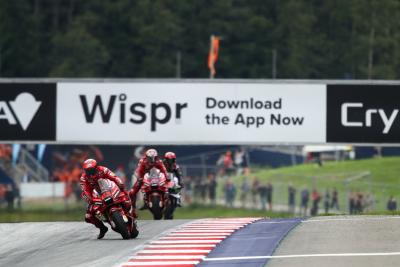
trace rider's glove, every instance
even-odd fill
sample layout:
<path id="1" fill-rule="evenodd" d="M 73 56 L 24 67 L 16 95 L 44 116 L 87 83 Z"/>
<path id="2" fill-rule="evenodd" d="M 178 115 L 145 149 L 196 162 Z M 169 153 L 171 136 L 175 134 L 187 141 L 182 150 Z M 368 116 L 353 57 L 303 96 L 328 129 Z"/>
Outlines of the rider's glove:
<path id="1" fill-rule="evenodd" d="M 126 188 L 124 184 L 122 183 L 118 185 L 121 191 L 122 191 L 126 192 Z"/>

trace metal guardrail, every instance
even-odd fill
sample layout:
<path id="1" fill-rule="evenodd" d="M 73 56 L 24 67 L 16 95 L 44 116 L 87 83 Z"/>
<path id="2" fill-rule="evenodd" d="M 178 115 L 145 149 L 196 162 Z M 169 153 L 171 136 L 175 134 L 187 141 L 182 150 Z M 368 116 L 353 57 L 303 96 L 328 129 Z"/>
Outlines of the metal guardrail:
<path id="1" fill-rule="evenodd" d="M 21 148 L 19 156 L 19 161 L 17 165 L 17 168 L 22 169 L 20 170 L 25 171 L 25 174 L 28 175 L 29 179 L 32 180 L 39 182 L 48 182 L 49 180 L 49 171 L 34 157 L 26 149 L 22 148 Z"/>

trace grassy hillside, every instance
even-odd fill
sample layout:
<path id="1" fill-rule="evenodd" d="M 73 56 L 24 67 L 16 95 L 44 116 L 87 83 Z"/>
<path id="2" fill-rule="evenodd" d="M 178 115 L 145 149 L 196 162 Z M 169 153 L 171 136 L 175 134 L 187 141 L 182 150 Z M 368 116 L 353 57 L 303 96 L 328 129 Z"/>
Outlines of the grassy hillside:
<path id="1" fill-rule="evenodd" d="M 371 192 L 376 201 L 375 208 L 380 210 L 385 209 L 386 202 L 389 196 L 394 195 L 398 200 L 400 197 L 400 157 L 387 157 L 362 160 L 345 161 L 337 162 L 325 162 L 321 168 L 315 164 L 303 164 L 291 167 L 286 167 L 274 169 L 259 169 L 254 171 L 251 175 L 253 180 L 255 176 L 263 182 L 271 182 L 274 187 L 273 199 L 277 203 L 286 204 L 288 197 L 287 188 L 290 183 L 296 187 L 298 193 L 303 188 L 317 188 L 320 193 L 324 193 L 326 189 L 330 190 L 335 187 L 339 192 L 340 203 L 344 209 L 347 204 L 347 195 L 350 190 L 359 191 L 365 193 Z M 240 189 L 240 184 L 244 177 L 235 177 L 234 181 Z M 299 203 L 299 194 L 297 194 L 296 202 Z M 370 175 L 366 175 L 369 171 Z"/>

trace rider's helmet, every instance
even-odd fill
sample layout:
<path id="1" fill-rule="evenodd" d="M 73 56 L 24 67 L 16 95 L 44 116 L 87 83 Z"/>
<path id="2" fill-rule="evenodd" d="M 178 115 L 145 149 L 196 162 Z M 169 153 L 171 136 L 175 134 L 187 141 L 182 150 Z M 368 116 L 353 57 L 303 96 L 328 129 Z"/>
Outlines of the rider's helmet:
<path id="1" fill-rule="evenodd" d="M 96 174 L 97 172 L 97 161 L 93 159 L 86 159 L 83 164 L 83 168 L 86 174 L 86 175 L 91 176 Z"/>
<path id="2" fill-rule="evenodd" d="M 156 150 L 154 149 L 148 149 L 145 154 L 148 162 L 152 164 L 154 164 L 158 158 L 158 154 Z"/>
<path id="3" fill-rule="evenodd" d="M 164 156 L 165 160 L 165 163 L 169 166 L 173 166 L 173 165 L 176 161 L 176 156 L 174 152 L 167 152 L 167 154 L 166 152 Z"/>

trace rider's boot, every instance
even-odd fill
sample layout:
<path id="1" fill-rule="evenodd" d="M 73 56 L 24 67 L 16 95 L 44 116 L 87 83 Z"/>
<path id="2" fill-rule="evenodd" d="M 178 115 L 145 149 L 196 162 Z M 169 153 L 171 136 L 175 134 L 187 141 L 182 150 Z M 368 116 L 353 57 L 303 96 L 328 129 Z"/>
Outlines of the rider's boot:
<path id="1" fill-rule="evenodd" d="M 108 230 L 107 226 L 105 226 L 101 221 L 100 224 L 96 225 L 96 227 L 100 229 L 100 232 L 98 236 L 97 235 L 97 239 L 102 239 L 106 234 Z"/>
<path id="2" fill-rule="evenodd" d="M 103 224 L 100 228 L 99 226 L 100 232 L 98 236 L 97 239 L 102 239 L 105 235 L 108 230 L 108 228 Z"/>

